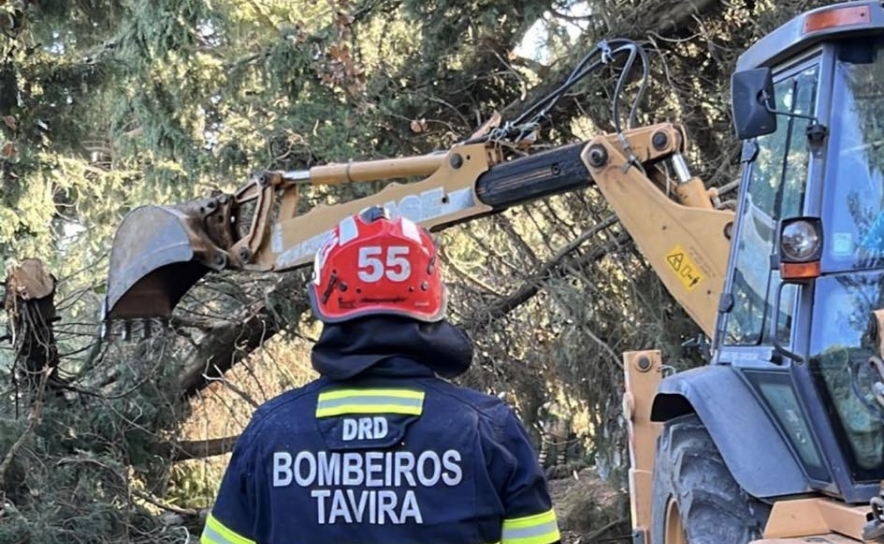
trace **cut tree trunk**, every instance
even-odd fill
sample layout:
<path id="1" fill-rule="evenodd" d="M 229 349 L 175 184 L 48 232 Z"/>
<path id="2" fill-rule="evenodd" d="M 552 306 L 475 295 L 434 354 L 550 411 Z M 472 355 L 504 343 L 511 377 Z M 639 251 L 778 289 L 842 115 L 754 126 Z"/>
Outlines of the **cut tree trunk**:
<path id="1" fill-rule="evenodd" d="M 14 351 L 13 379 L 24 382 L 32 393 L 36 391 L 42 375 L 48 371 L 48 382 L 47 387 L 51 388 L 53 383 L 58 383 L 57 369 L 59 361 L 59 357 L 52 325 L 58 318 L 54 302 L 56 279 L 48 270 L 44 263 L 38 259 L 28 259 L 11 269 L 7 276 L 5 284 L 6 290 L 4 304 L 8 320 L 8 326 L 6 338 L 12 342 Z"/>

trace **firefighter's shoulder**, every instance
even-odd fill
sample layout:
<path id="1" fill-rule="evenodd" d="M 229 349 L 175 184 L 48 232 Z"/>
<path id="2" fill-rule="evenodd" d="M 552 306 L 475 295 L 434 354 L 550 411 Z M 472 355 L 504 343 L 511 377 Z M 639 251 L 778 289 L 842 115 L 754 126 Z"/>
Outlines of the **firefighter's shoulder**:
<path id="1" fill-rule="evenodd" d="M 501 431 L 514 420 L 518 419 L 512 406 L 499 396 L 488 394 L 474 389 L 458 386 L 441 380 L 437 380 L 427 384 L 427 389 L 436 393 L 436 396 L 440 401 L 460 405 L 462 409 L 473 412 L 478 420 L 490 425 L 497 431 Z"/>
<path id="2" fill-rule="evenodd" d="M 246 429 L 243 434 L 243 438 L 256 441 L 268 426 L 275 427 L 275 423 L 282 423 L 291 431 L 297 431 L 300 424 L 306 430 L 310 429 L 312 424 L 312 409 L 316 396 L 322 387 L 324 380 L 320 379 L 282 393 L 261 404 L 254 412 Z"/>

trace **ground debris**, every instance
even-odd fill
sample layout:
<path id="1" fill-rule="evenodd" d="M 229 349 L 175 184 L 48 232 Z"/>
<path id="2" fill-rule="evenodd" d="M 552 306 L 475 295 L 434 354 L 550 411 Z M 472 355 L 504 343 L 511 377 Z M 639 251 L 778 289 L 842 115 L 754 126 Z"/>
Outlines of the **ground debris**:
<path id="1" fill-rule="evenodd" d="M 584 468 L 568 477 L 550 480 L 550 492 L 560 525 L 563 544 L 588 544 L 603 539 L 607 542 L 620 542 L 623 535 L 623 541 L 629 540 L 628 495 L 601 480 L 594 468 Z"/>

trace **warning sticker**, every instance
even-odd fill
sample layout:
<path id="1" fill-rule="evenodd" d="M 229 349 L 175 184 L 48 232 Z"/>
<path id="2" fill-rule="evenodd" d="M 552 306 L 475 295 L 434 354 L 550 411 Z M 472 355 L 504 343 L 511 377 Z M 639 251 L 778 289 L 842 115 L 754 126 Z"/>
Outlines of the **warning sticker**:
<path id="1" fill-rule="evenodd" d="M 677 245 L 666 254 L 666 261 L 684 286 L 689 291 L 693 290 L 703 280 L 703 276 L 699 268 L 681 246 Z"/>

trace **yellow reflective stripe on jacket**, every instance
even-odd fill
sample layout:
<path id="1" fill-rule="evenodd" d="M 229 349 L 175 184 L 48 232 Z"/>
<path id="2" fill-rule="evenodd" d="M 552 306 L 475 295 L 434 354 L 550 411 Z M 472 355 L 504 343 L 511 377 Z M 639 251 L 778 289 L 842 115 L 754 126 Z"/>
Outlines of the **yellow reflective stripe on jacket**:
<path id="1" fill-rule="evenodd" d="M 502 544 L 549 544 L 560 540 L 560 534 L 554 509 L 543 513 L 520 518 L 504 520 L 501 540 Z"/>
<path id="2" fill-rule="evenodd" d="M 210 513 L 207 518 L 205 526 L 200 540 L 201 544 L 256 544 L 255 541 L 242 536 L 227 528 Z"/>
<path id="3" fill-rule="evenodd" d="M 421 415 L 425 393 L 421 391 L 401 389 L 343 389 L 320 393 L 316 407 L 316 417 L 328 417 L 346 414 L 378 414 L 383 413 L 392 414 Z"/>

